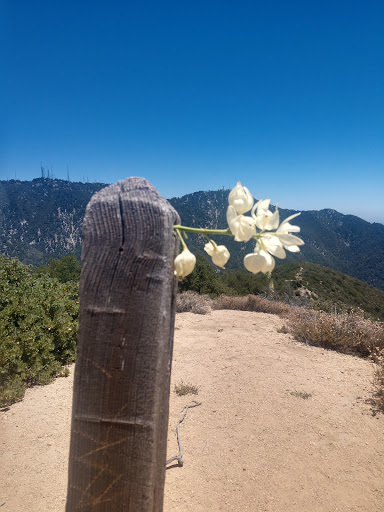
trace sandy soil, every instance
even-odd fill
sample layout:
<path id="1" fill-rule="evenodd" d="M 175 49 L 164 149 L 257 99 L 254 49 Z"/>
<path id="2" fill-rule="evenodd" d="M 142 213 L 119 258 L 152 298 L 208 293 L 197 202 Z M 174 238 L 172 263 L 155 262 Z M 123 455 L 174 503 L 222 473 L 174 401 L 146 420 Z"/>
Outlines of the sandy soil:
<path id="1" fill-rule="evenodd" d="M 289 335 L 276 332 L 282 322 L 278 317 L 260 313 L 216 311 L 209 315 L 181 314 L 177 316 L 173 370 L 171 389 L 182 381 L 199 387 L 199 395 L 179 397 L 172 390 L 168 444 L 168 458 L 178 453 L 175 429 L 182 407 L 195 398 L 203 403 L 189 411 L 181 427 L 185 466 L 167 469 L 164 512 L 204 511 L 333 512 L 383 512 L 384 505 L 384 415 L 373 416 L 366 399 L 371 396 L 373 368 L 371 362 L 296 343 Z M 29 389 L 23 401 L 1 411 L 0 507 L 2 512 L 63 512 L 65 505 L 72 383 L 72 377 L 58 379 L 49 386 Z"/>

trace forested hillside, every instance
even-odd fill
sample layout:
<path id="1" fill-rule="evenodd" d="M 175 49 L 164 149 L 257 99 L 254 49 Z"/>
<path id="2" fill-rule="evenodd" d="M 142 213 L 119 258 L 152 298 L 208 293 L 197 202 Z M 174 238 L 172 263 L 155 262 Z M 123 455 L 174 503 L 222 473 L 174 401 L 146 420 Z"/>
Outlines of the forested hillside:
<path id="1" fill-rule="evenodd" d="M 59 257 L 73 252 L 79 255 L 81 250 L 82 232 L 81 228 L 86 206 L 92 195 L 106 185 L 99 183 L 73 183 L 68 181 L 44 178 L 40 178 L 30 181 L 0 181 L 0 252 L 10 257 L 17 257 L 23 262 L 37 266 L 48 262 L 51 257 Z M 372 224 L 352 215 L 344 215 L 330 209 L 318 211 L 304 211 L 295 221 L 301 228 L 301 238 L 306 242 L 299 254 L 289 254 L 287 260 L 277 260 L 277 265 L 289 261 L 305 261 L 326 266 L 362 280 L 384 291 L 384 225 L 376 223 Z M 226 212 L 228 196 L 228 190 L 197 192 L 169 200 L 179 213 L 183 224 L 196 227 L 226 227 Z M 254 242 L 238 243 L 229 237 L 217 237 L 217 241 L 227 245 L 232 254 L 227 266 L 231 269 L 242 268 L 244 255 L 253 250 Z M 188 243 L 190 249 L 197 254 L 203 254 L 204 241 L 202 237 L 190 235 Z M 280 218 L 283 219 L 295 212 L 292 210 L 280 209 Z"/>

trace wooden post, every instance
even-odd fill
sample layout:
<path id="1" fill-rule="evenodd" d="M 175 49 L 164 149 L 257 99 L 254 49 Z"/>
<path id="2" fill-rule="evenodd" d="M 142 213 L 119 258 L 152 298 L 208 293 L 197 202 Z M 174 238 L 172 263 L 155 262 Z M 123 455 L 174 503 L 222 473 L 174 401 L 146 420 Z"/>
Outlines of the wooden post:
<path id="1" fill-rule="evenodd" d="M 80 289 L 80 322 L 78 352 L 76 365 L 72 417 L 68 491 L 66 512 L 84 511 L 91 512 L 157 512 L 163 510 L 170 377 L 173 341 L 176 291 L 177 282 L 173 274 L 173 260 L 178 251 L 179 243 L 172 226 L 180 222 L 178 214 L 150 183 L 141 178 L 129 178 L 98 192 L 88 204 L 83 227 L 82 271 Z"/>

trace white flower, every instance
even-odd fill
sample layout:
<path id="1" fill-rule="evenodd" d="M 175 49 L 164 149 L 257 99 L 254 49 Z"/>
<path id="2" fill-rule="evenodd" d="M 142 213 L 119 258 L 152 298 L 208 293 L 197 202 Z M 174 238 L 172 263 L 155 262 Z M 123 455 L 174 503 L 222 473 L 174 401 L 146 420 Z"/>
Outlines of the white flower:
<path id="1" fill-rule="evenodd" d="M 175 268 L 174 272 L 177 277 L 182 279 L 191 273 L 194 269 L 196 262 L 196 257 L 185 247 L 182 252 L 175 258 L 174 263 Z"/>
<path id="2" fill-rule="evenodd" d="M 286 257 L 285 249 L 291 252 L 300 252 L 299 246 L 305 243 L 297 236 L 290 234 L 292 232 L 300 232 L 300 227 L 292 225 L 288 222 L 297 216 L 301 213 L 294 214 L 286 219 L 279 225 L 279 213 L 277 204 L 274 214 L 269 209 L 270 199 L 257 202 L 252 209 L 252 216 L 257 227 L 262 231 L 270 231 L 276 229 L 276 233 L 271 233 L 261 234 L 260 249 L 266 250 L 271 254 L 282 259 Z"/>
<path id="3" fill-rule="evenodd" d="M 244 265 L 247 270 L 255 274 L 259 272 L 266 273 L 271 273 L 275 266 L 275 261 L 273 257 L 267 252 L 263 250 L 260 250 L 251 254 L 247 254 L 244 259 Z"/>
<path id="4" fill-rule="evenodd" d="M 291 252 L 299 252 L 300 250 L 299 246 L 304 244 L 303 240 L 296 236 L 289 233 L 294 232 L 300 232 L 300 227 L 296 226 L 290 224 L 289 221 L 301 214 L 297 213 L 289 217 L 282 222 L 276 231 L 276 236 L 278 237 L 285 249 Z"/>
<path id="5" fill-rule="evenodd" d="M 256 229 L 254 221 L 251 217 L 247 217 L 242 215 L 238 215 L 234 207 L 230 205 L 227 210 L 227 221 L 230 229 L 235 238 L 235 241 L 249 241 L 256 233 Z"/>
<path id="6" fill-rule="evenodd" d="M 227 262 L 230 256 L 228 249 L 223 245 L 218 246 L 215 242 L 211 241 L 205 245 L 204 249 L 212 258 L 212 262 L 219 267 L 224 268 L 224 266 Z"/>
<path id="7" fill-rule="evenodd" d="M 279 218 L 278 205 L 276 205 L 274 214 L 269 209 L 270 198 L 268 199 L 259 201 L 253 206 L 251 214 L 254 220 L 257 227 L 262 231 L 267 230 L 271 231 L 277 228 L 279 224 Z M 254 214 L 256 209 L 256 215 Z"/>
<path id="8" fill-rule="evenodd" d="M 253 207 L 254 201 L 252 195 L 247 188 L 242 186 L 240 182 L 237 182 L 237 184 L 230 193 L 228 198 L 229 204 L 235 208 L 237 214 L 240 215 L 248 211 Z"/>

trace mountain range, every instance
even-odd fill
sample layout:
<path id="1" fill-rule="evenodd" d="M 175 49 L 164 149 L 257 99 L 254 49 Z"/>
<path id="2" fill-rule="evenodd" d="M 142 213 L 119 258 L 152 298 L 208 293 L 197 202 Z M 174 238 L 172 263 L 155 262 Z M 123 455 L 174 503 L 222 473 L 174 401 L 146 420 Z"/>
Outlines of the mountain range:
<path id="1" fill-rule="evenodd" d="M 47 262 L 50 257 L 60 257 L 69 253 L 80 254 L 82 238 L 82 223 L 86 206 L 92 195 L 108 184 L 98 183 L 79 183 L 56 179 L 38 178 L 31 181 L 10 180 L 0 182 L 0 252 L 10 257 L 17 257 L 23 262 L 36 266 Z M 279 264 L 289 261 L 305 261 L 326 266 L 357 278 L 384 291 L 384 224 L 371 223 L 352 215 L 344 215 L 334 210 L 326 209 L 321 210 L 304 211 L 293 222 L 301 227 L 300 237 L 306 242 L 299 253 L 289 253 L 287 260 L 276 260 Z M 228 202 L 228 190 L 196 192 L 179 198 L 168 199 L 181 216 L 182 224 L 192 227 L 226 228 L 226 210 Z M 231 254 L 227 267 L 231 269 L 241 268 L 244 255 L 253 251 L 254 242 L 238 243 L 228 237 L 213 237 L 217 243 L 225 243 Z M 200 235 L 190 234 L 187 243 L 191 251 L 197 253 L 204 253 L 205 239 Z M 293 210 L 279 208 L 281 220 L 297 212 Z"/>

